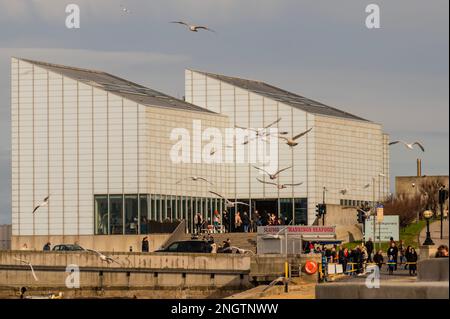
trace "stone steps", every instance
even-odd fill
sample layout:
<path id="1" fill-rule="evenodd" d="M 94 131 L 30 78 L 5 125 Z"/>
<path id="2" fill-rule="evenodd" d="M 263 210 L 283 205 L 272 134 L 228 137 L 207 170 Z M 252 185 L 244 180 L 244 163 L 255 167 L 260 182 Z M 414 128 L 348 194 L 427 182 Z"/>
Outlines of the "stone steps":
<path id="1" fill-rule="evenodd" d="M 256 239 L 257 233 L 224 233 L 222 234 L 212 234 L 214 240 L 218 245 L 222 245 L 222 242 L 229 238 L 232 246 L 238 247 L 242 249 L 250 250 L 256 253 Z M 187 240 L 191 239 L 192 235 L 190 234 L 185 234 L 183 240 Z"/>

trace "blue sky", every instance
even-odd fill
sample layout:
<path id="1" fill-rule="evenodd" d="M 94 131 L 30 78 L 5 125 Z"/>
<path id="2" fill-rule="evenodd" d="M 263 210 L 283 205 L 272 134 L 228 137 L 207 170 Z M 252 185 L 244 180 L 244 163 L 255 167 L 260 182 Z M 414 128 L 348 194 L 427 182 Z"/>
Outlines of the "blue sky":
<path id="1" fill-rule="evenodd" d="M 9 80 L 10 56 L 16 56 L 62 64 L 102 70 L 178 97 L 183 96 L 185 67 L 229 75 L 261 80 L 382 124 L 392 139 L 421 140 L 427 152 L 409 151 L 399 146 L 391 148 L 391 183 L 395 175 L 414 175 L 417 156 L 423 159 L 423 173 L 429 175 L 449 173 L 449 61 L 448 0 L 420 1 L 411 0 L 381 1 L 342 0 L 338 1 L 300 0 L 122 0 L 70 0 L 0 0 L 0 205 L 0 224 L 10 222 L 10 85 Z M 65 28 L 65 6 L 70 3 L 79 4 L 81 11 L 81 28 L 76 30 Z M 365 26 L 365 7 L 371 3 L 379 4 L 381 11 L 381 28 L 368 30 Z M 218 32 L 187 32 L 181 26 L 167 23 L 173 19 L 208 25 Z M 127 16 L 121 12 L 120 3 L 133 12 Z"/>

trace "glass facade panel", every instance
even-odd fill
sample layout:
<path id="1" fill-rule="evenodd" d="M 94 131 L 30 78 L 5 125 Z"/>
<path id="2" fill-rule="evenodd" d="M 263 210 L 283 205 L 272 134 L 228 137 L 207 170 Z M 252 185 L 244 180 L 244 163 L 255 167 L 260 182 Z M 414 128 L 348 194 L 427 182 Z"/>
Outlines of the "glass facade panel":
<path id="1" fill-rule="evenodd" d="M 125 234 L 138 234 L 138 199 L 137 195 L 126 195 L 125 198 Z"/>
<path id="2" fill-rule="evenodd" d="M 102 196 L 95 196 L 95 234 L 104 235 L 104 234 L 108 234 L 108 200 L 106 195 Z"/>
<path id="3" fill-rule="evenodd" d="M 109 199 L 110 199 L 110 206 L 109 204 L 110 210 L 110 234 L 123 234 L 123 196 L 121 195 L 111 195 Z"/>
<path id="4" fill-rule="evenodd" d="M 305 198 L 298 198 L 296 199 L 295 200 L 295 224 L 298 225 L 307 225 L 308 220 L 307 215 L 307 199 Z"/>
<path id="5" fill-rule="evenodd" d="M 282 220 L 282 224 L 288 224 L 292 221 L 293 215 L 293 203 L 292 199 L 280 198 L 279 202 L 280 208 L 280 212 L 279 216 Z"/>
<path id="6" fill-rule="evenodd" d="M 148 214 L 149 210 L 148 199 L 149 195 L 140 195 L 140 233 L 143 234 L 147 234 L 148 232 Z"/>

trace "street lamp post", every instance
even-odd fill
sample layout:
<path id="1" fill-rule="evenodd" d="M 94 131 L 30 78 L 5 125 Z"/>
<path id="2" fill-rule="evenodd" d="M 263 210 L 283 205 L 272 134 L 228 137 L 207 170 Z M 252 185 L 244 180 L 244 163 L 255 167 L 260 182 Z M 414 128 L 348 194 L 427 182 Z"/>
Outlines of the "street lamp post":
<path id="1" fill-rule="evenodd" d="M 430 218 L 433 216 L 433 212 L 431 210 L 427 210 L 423 212 L 423 215 L 426 220 L 426 228 L 427 226 L 426 238 L 423 244 L 424 246 L 427 245 L 434 245 L 434 242 L 432 241 L 430 232 L 429 223 Z"/>

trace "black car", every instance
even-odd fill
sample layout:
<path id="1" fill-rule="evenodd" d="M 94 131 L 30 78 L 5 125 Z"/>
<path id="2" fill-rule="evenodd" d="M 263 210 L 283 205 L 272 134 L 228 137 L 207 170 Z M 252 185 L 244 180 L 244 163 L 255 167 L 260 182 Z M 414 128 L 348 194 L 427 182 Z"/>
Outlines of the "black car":
<path id="1" fill-rule="evenodd" d="M 58 244 L 60 245 L 55 245 L 52 250 L 55 251 L 85 251 L 85 249 L 78 245 L 74 244 Z"/>
<path id="2" fill-rule="evenodd" d="M 212 248 L 210 243 L 206 242 L 207 241 L 195 240 L 190 240 L 186 241 L 178 241 L 174 242 L 168 246 L 169 247 L 162 249 L 154 251 L 156 252 L 169 252 L 192 253 L 210 253 Z"/>

